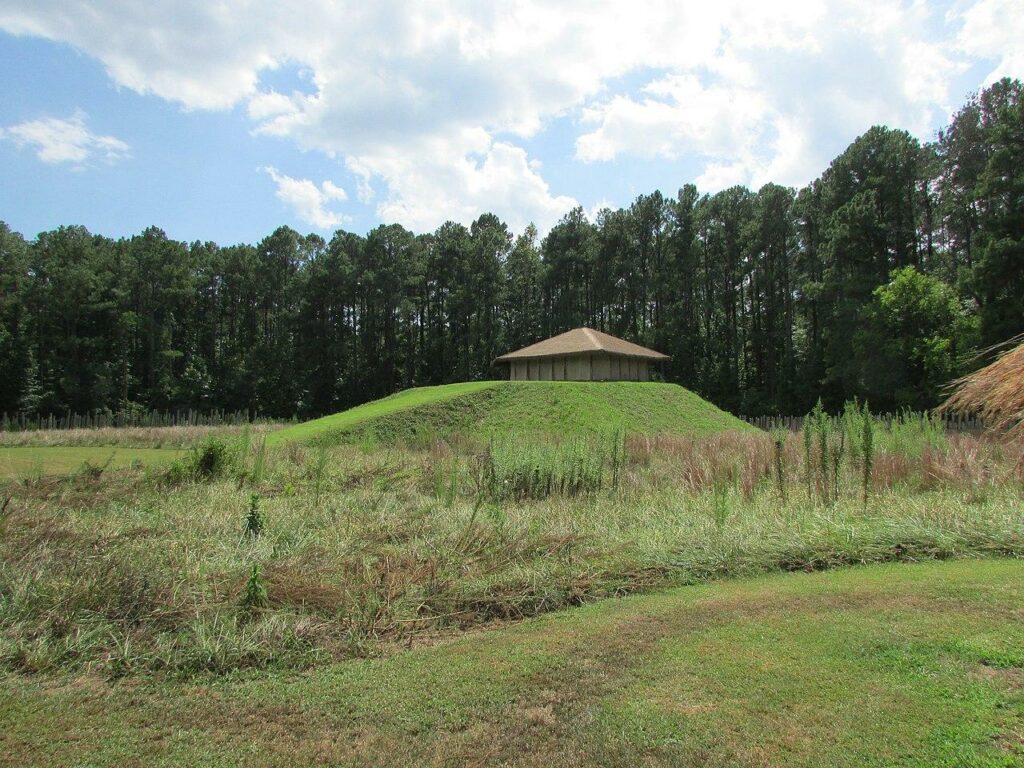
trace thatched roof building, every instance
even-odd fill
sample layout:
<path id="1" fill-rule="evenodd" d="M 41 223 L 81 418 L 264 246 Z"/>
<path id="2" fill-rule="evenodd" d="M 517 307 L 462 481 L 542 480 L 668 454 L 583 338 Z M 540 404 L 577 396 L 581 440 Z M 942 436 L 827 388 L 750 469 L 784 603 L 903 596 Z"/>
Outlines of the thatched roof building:
<path id="1" fill-rule="evenodd" d="M 1024 334 L 1009 341 L 1005 345 L 1017 345 L 1001 354 L 995 362 L 970 375 L 953 382 L 954 394 L 937 409 L 941 413 L 957 413 L 967 415 L 977 415 L 987 422 L 991 429 L 1008 432 L 1011 436 L 1024 438 Z"/>
<path id="2" fill-rule="evenodd" d="M 650 364 L 671 359 L 667 355 L 590 328 L 575 329 L 498 357 L 494 364 L 509 364 L 509 379 L 516 380 L 620 380 L 645 381 L 650 380 Z"/>

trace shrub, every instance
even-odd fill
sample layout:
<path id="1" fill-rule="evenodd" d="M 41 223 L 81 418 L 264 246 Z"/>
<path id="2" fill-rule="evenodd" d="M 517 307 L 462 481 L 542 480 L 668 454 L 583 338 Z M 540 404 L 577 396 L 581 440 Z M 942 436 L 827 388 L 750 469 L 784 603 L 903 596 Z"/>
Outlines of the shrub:
<path id="1" fill-rule="evenodd" d="M 230 444 L 220 438 L 210 437 L 189 451 L 187 455 L 175 461 L 168 469 L 165 475 L 165 480 L 172 484 L 189 481 L 204 481 L 225 477 L 236 464 L 237 453 Z"/>
<path id="2" fill-rule="evenodd" d="M 196 476 L 202 479 L 219 477 L 225 474 L 230 462 L 228 446 L 222 441 L 215 439 L 210 439 L 196 449 L 194 453 L 194 466 Z"/>

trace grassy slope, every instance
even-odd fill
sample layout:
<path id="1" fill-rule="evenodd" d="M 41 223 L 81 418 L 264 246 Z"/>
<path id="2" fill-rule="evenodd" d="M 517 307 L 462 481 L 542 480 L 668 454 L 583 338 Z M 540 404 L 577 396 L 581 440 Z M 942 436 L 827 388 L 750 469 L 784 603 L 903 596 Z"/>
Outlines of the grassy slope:
<path id="1" fill-rule="evenodd" d="M 495 387 L 499 382 L 486 381 L 482 382 L 471 382 L 409 389 L 379 400 L 370 402 L 345 411 L 302 423 L 276 432 L 268 437 L 268 443 L 278 443 L 287 441 L 304 442 L 314 441 L 323 437 L 348 432 L 361 423 L 417 408 L 442 402 Z"/>
<path id="2" fill-rule="evenodd" d="M 478 382 L 412 389 L 347 411 L 273 433 L 269 441 L 334 442 L 370 437 L 387 442 L 457 434 L 484 440 L 494 435 L 603 433 L 619 427 L 629 434 L 700 436 L 728 429 L 746 429 L 747 425 L 684 388 L 671 384 L 623 382 Z"/>
<path id="3" fill-rule="evenodd" d="M 86 462 L 97 467 L 122 468 L 138 461 L 146 465 L 152 465 L 169 462 L 181 453 L 177 450 L 165 449 L 110 447 L 35 447 L 0 447 L 0 480 L 34 476 L 44 476 L 68 474 L 82 468 Z"/>
<path id="4" fill-rule="evenodd" d="M 1012 766 L 1024 761 L 1024 562 L 1003 560 L 872 567 L 813 574 L 787 574 L 669 591 L 662 594 L 605 602 L 386 659 L 343 663 L 306 675 L 279 674 L 178 683 L 143 681 L 113 686 L 86 678 L 58 680 L 8 676 L 0 703 L 0 765 L 162 765 L 451 764 L 577 765 Z"/>

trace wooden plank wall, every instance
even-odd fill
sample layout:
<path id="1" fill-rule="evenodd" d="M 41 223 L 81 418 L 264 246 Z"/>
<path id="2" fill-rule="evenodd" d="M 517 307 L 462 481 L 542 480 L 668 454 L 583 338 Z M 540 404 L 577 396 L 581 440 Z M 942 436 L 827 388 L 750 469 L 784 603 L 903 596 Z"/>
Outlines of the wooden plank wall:
<path id="1" fill-rule="evenodd" d="M 627 358 L 599 353 L 583 353 L 561 357 L 514 360 L 510 362 L 510 380 L 517 381 L 530 380 L 548 381 L 552 380 L 595 381 L 611 380 L 650 381 L 650 368 L 649 361 L 635 358 Z"/>

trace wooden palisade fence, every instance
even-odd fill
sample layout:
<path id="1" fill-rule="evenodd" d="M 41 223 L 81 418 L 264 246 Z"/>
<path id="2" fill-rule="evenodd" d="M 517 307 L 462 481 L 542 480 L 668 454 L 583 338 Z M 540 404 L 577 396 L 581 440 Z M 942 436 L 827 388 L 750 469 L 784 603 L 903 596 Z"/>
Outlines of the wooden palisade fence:
<path id="1" fill-rule="evenodd" d="M 134 427 L 213 426 L 228 426 L 271 421 L 252 411 L 231 411 L 213 410 L 205 412 L 190 409 L 171 411 L 98 411 L 81 414 L 69 412 L 44 415 L 10 414 L 4 413 L 0 418 L 0 430 L 9 431 L 84 429 Z"/>
<path id="2" fill-rule="evenodd" d="M 743 421 L 766 431 L 779 430 L 799 431 L 802 427 L 804 417 L 800 416 L 739 416 Z M 931 417 L 937 421 L 941 420 L 947 432 L 978 434 L 984 433 L 986 427 L 985 423 L 978 418 L 950 415 L 936 416 Z M 896 414 L 881 414 L 876 417 L 888 426 L 897 418 Z"/>

